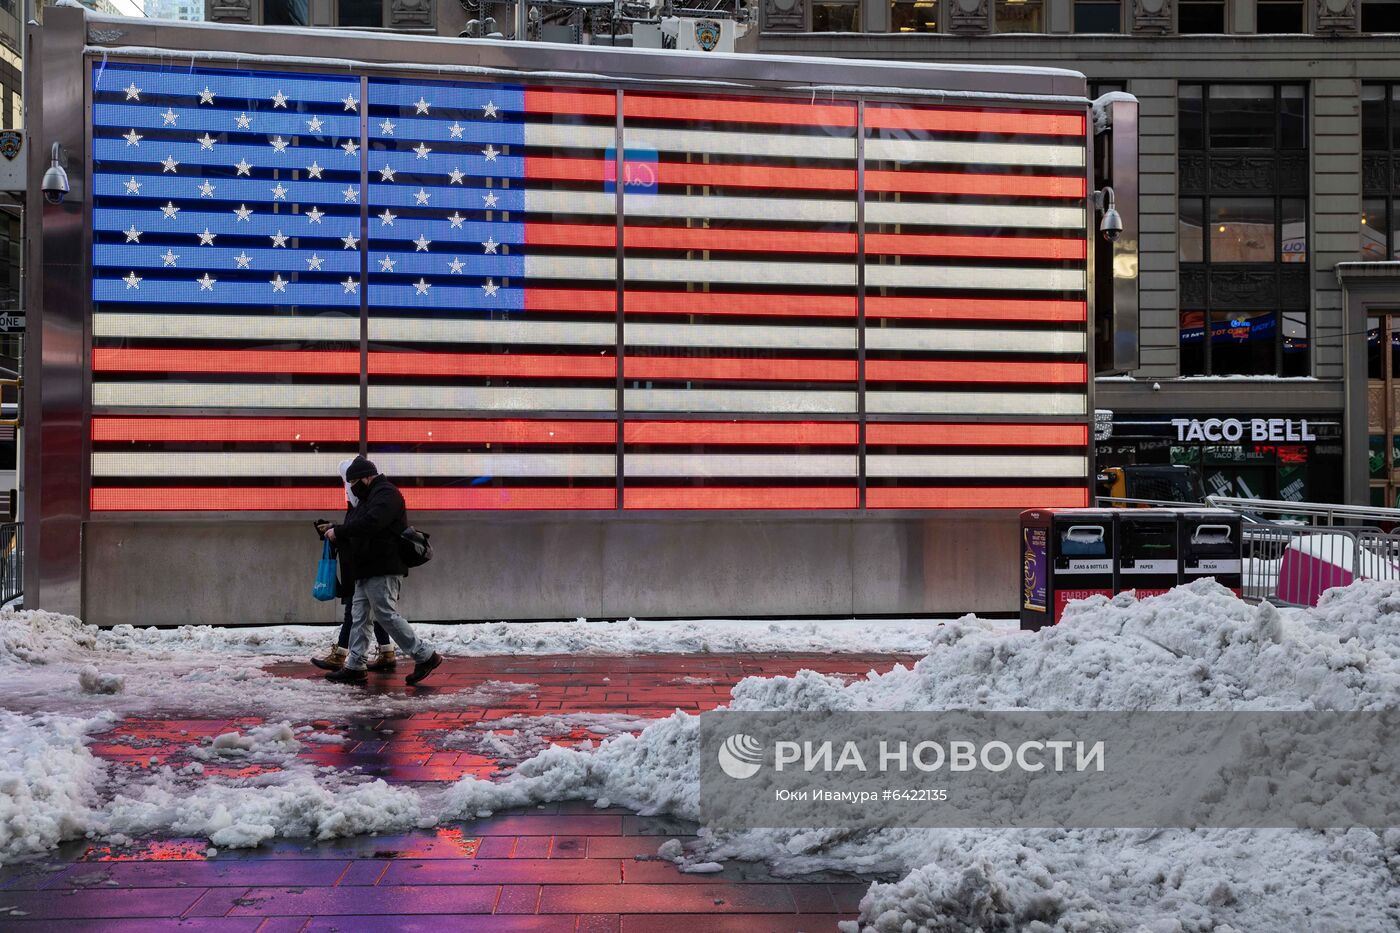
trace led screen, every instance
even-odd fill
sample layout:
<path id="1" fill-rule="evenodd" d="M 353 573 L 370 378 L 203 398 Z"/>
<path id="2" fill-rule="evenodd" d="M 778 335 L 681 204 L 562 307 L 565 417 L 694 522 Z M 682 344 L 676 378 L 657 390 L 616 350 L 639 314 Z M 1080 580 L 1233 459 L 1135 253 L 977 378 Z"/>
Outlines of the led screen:
<path id="1" fill-rule="evenodd" d="M 93 65 L 92 507 L 94 511 L 306 511 L 344 507 L 335 465 L 364 446 L 419 510 L 1005 508 L 1087 503 L 1084 114 L 789 99 L 181 68 L 106 62 Z"/>

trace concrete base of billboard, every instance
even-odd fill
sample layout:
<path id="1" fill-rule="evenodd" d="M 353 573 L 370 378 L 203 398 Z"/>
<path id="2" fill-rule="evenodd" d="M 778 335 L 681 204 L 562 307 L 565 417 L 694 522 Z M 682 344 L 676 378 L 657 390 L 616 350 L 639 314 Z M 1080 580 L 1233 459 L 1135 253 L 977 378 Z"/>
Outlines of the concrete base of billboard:
<path id="1" fill-rule="evenodd" d="M 433 539 L 435 561 L 412 573 L 404 588 L 403 611 L 411 620 L 436 621 L 568 618 L 916 615 L 1016 611 L 1019 582 L 1018 524 L 1015 513 L 964 514 L 927 517 L 723 517 L 718 515 L 571 517 L 475 516 L 470 519 L 420 520 Z M 319 546 L 308 521 L 222 522 L 144 520 L 87 522 L 83 538 L 83 618 L 97 625 L 330 623 L 340 617 L 338 603 L 319 603 L 310 596 Z"/>

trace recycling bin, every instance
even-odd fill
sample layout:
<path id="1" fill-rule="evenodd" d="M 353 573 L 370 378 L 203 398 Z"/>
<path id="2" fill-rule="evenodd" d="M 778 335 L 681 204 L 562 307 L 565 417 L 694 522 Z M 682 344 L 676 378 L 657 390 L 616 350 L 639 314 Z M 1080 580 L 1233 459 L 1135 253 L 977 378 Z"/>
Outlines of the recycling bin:
<path id="1" fill-rule="evenodd" d="M 1095 509 L 1032 509 L 1021 514 L 1022 571 L 1021 628 L 1032 630 L 1058 623 L 1068 602 L 1097 594 L 1111 596 L 1115 591 L 1114 557 L 1115 553 L 1115 516 L 1113 510 Z"/>
<path id="2" fill-rule="evenodd" d="M 1179 513 L 1180 547 L 1182 564 L 1181 581 L 1186 584 L 1202 577 L 1212 577 L 1239 596 L 1243 594 L 1243 541 L 1241 519 L 1239 514 L 1224 510 L 1187 510 Z"/>
<path id="3" fill-rule="evenodd" d="M 1162 594 L 1178 584 L 1180 571 L 1180 537 L 1178 529 L 1178 512 L 1166 509 L 1126 509 L 1117 514 L 1118 572 L 1117 590 L 1122 591 L 1135 591 L 1139 598 Z"/>

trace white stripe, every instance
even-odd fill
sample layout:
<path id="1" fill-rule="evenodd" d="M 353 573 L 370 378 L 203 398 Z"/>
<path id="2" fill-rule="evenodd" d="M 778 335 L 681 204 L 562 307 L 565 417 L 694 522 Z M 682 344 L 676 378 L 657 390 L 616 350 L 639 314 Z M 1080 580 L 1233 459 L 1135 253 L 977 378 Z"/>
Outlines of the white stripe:
<path id="1" fill-rule="evenodd" d="M 662 152 L 675 152 L 699 154 L 786 157 L 805 159 L 854 159 L 856 155 L 856 139 L 825 136 L 743 132 L 739 131 L 625 128 L 624 137 L 626 149 L 655 149 Z M 578 145 L 578 143 L 560 142 L 552 145 Z M 722 102 L 715 115 L 722 117 Z M 571 131 L 574 127 L 560 127 L 567 132 Z M 615 145 L 610 141 L 605 147 Z"/>
<path id="2" fill-rule="evenodd" d="M 359 316 L 334 314 L 312 317 L 296 317 L 267 315 L 177 314 L 101 312 L 93 315 L 93 336 L 109 337 L 212 339 L 237 339 L 359 342 Z"/>
<path id="3" fill-rule="evenodd" d="M 1082 168 L 1085 164 L 1084 147 L 1080 144 L 1030 144 L 911 139 L 882 139 L 872 138 L 865 141 L 865 156 L 868 161 L 890 161 L 908 163 L 949 163 L 973 165 L 1022 165 L 1073 168 Z"/>
<path id="4" fill-rule="evenodd" d="M 931 477 L 964 478 L 998 477 L 1083 478 L 1088 470 L 1087 458 L 1079 456 L 1033 456 L 937 455 L 882 455 L 868 454 L 866 460 L 867 475 L 874 477 Z M 1014 437 L 1008 435 L 1008 442 L 1014 442 Z"/>
<path id="5" fill-rule="evenodd" d="M 524 125 L 524 143 L 529 146 L 610 149 L 616 147 L 616 129 L 610 126 L 530 123 Z"/>
<path id="6" fill-rule="evenodd" d="M 551 411 L 614 411 L 617 393 L 612 389 L 517 387 L 439 386 L 371 386 L 368 393 L 370 408 L 444 410 L 469 412 L 474 410 L 538 412 Z"/>
<path id="7" fill-rule="evenodd" d="M 957 226 L 1037 229 L 1050 228 L 1083 229 L 1086 211 L 1080 207 L 1054 206 L 1027 206 L 1012 204 L 955 204 L 871 199 L 866 203 L 866 219 L 868 224 L 910 224 L 932 226 Z"/>
<path id="8" fill-rule="evenodd" d="M 1059 415 L 1082 415 L 1086 413 L 1086 402 L 1084 394 L 1066 393 L 963 392 L 895 392 L 867 391 L 866 397 L 867 412 L 883 414 L 946 414 L 961 415 L 994 414 L 1023 415 L 1036 414 Z"/>
<path id="9" fill-rule="evenodd" d="M 1086 340 L 1084 333 L 1026 331 L 991 329 L 965 329 L 929 327 L 890 327 L 868 326 L 866 332 L 866 347 L 872 350 L 901 350 L 924 351 L 1074 353 L 1085 352 Z"/>
<path id="10" fill-rule="evenodd" d="M 856 393 L 838 391 L 728 390 L 625 389 L 624 394 L 625 409 L 629 411 L 664 412 L 754 412 L 811 413 L 830 412 L 851 413 L 857 410 Z"/>
<path id="11" fill-rule="evenodd" d="M 556 345 L 613 346 L 616 341 L 616 325 L 609 322 L 452 319 L 421 319 L 373 315 L 369 321 L 369 339 L 373 341 L 394 341 L 498 344 Z"/>
<path id="12" fill-rule="evenodd" d="M 727 283 L 826 287 L 855 286 L 857 282 L 856 266 L 850 263 L 780 262 L 763 261 L 644 258 L 629 258 L 624 259 L 624 275 L 628 282 L 646 282 Z M 528 257 L 525 266 L 529 269 Z"/>
<path id="13" fill-rule="evenodd" d="M 844 200 L 832 200 L 797 198 L 775 198 L 771 196 L 734 197 L 726 196 L 649 195 L 628 192 L 624 198 L 624 213 L 629 219 L 654 217 L 698 219 L 720 219 L 762 221 L 780 220 L 833 223 L 855 223 L 858 216 L 854 197 Z M 742 231 L 735 231 L 736 242 L 742 247 Z M 527 192 L 527 209 L 530 200 Z"/>
<path id="14" fill-rule="evenodd" d="M 749 283 L 761 282 L 773 285 L 815 286 L 854 286 L 857 280 L 855 265 L 850 263 L 780 262 L 761 261 L 649 258 L 625 258 L 624 266 L 626 280 L 636 282 Z M 616 279 L 616 261 L 609 257 L 550 256 L 525 256 L 524 273 L 527 278 L 603 281 L 611 281 Z"/>
<path id="15" fill-rule="evenodd" d="M 735 325 L 663 324 L 646 324 L 629 322 L 625 324 L 624 339 L 627 346 L 668 347 L 719 347 L 853 350 L 857 345 L 857 330 L 853 327 Z"/>
<path id="16" fill-rule="evenodd" d="M 854 455 L 774 455 L 648 454 L 628 453 L 624 459 L 625 475 L 636 477 L 853 477 L 858 475 L 858 457 Z"/>
<path id="17" fill-rule="evenodd" d="M 627 218 L 719 219 L 757 221 L 785 220 L 830 223 L 855 223 L 856 205 L 853 197 L 845 200 L 794 198 L 775 199 L 770 196 L 715 196 L 627 193 L 624 197 L 624 211 Z M 554 213 L 611 216 L 616 214 L 616 197 L 610 193 L 531 189 L 524 192 L 524 210 L 528 213 Z"/>
<path id="18" fill-rule="evenodd" d="M 278 408 L 319 410 L 326 409 L 359 409 L 359 387 L 354 385 L 268 385 L 151 383 L 143 382 L 93 382 L 93 404 L 97 406 L 126 407 L 177 407 L 256 408 Z"/>
<path id="19" fill-rule="evenodd" d="M 868 264 L 866 268 L 866 283 L 872 287 L 1017 290 L 1079 291 L 1085 289 L 1085 272 L 1078 269 L 1052 269 L 1017 267 L 967 266 L 881 265 Z"/>
<path id="20" fill-rule="evenodd" d="M 343 454 L 225 452 L 172 453 L 160 452 L 99 452 L 92 454 L 92 473 L 97 476 L 181 477 L 300 477 L 335 476 Z M 484 476 L 535 477 L 581 476 L 608 477 L 615 475 L 616 457 L 612 454 L 376 454 L 376 461 L 382 472 L 403 476 L 474 478 Z"/>

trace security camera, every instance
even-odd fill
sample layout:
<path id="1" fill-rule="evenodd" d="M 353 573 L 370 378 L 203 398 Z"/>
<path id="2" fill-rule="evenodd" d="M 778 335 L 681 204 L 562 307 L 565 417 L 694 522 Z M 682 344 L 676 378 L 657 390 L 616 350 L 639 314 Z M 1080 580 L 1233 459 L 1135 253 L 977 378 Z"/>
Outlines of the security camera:
<path id="1" fill-rule="evenodd" d="M 45 201 L 53 205 L 61 204 L 70 190 L 70 185 L 67 173 L 62 164 L 62 151 L 59 143 L 54 143 L 51 152 L 51 164 L 45 173 L 41 187 Z"/>
<path id="2" fill-rule="evenodd" d="M 1105 239 L 1110 242 L 1117 241 L 1123 230 L 1123 223 L 1120 215 L 1116 210 L 1114 190 L 1110 187 L 1107 186 L 1093 193 L 1094 206 L 1104 212 L 1099 228 Z"/>
<path id="3" fill-rule="evenodd" d="M 1123 230 L 1123 222 L 1118 212 L 1111 208 L 1105 212 L 1100 224 L 1100 230 L 1107 241 L 1112 242 L 1117 241 Z"/>

